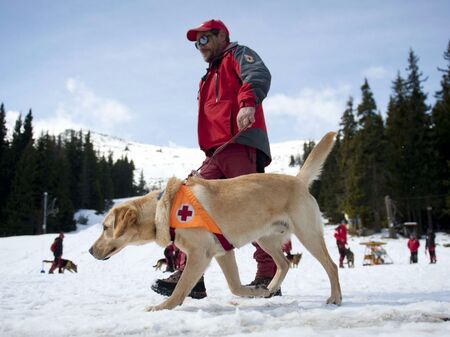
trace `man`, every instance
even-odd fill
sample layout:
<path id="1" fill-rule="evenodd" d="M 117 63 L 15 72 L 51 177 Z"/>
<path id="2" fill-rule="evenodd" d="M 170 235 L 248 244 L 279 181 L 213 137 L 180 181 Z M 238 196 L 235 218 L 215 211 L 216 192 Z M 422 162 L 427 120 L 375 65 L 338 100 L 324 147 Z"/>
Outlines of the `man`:
<path id="1" fill-rule="evenodd" d="M 61 260 L 63 252 L 63 244 L 64 234 L 62 231 L 56 239 L 55 237 L 55 239 L 51 246 L 50 250 L 53 252 L 54 256 L 54 260 L 50 269 L 48 273 L 52 275 L 54 271 L 58 266 L 59 272 L 60 273 L 62 273 L 61 262 Z"/>
<path id="2" fill-rule="evenodd" d="M 219 20 L 209 20 L 187 32 L 187 39 L 193 42 L 205 61 L 209 64 L 207 73 L 201 78 L 198 95 L 198 142 L 206 157 L 199 175 L 205 179 L 226 179 L 252 173 L 263 173 L 265 168 L 271 161 L 271 157 L 262 104 L 270 88 L 271 76 L 269 71 L 259 56 L 250 48 L 230 42 L 229 31 L 223 22 Z M 257 262 L 257 272 L 255 280 L 250 284 L 256 286 L 267 286 L 277 270 L 271 257 L 256 244 L 256 251 L 254 257 Z M 181 270 L 164 280 L 157 280 L 152 286 L 153 291 L 170 297 L 181 274 Z M 196 298 L 206 297 L 206 291 L 202 277 L 189 296 Z M 212 157 L 216 150 L 225 143 L 225 146 Z"/>
<path id="3" fill-rule="evenodd" d="M 346 255 L 347 235 L 347 231 L 344 220 L 342 221 L 340 225 L 335 228 L 335 232 L 334 235 L 338 249 L 340 257 L 339 262 L 339 266 L 340 268 L 344 268 L 344 260 Z"/>
<path id="4" fill-rule="evenodd" d="M 435 241 L 435 235 L 432 229 L 430 227 L 427 232 L 425 248 L 425 254 L 427 254 L 427 249 L 429 253 L 430 263 L 432 264 L 436 263 L 437 259 L 436 258 L 436 254 L 435 250 L 436 246 Z"/>

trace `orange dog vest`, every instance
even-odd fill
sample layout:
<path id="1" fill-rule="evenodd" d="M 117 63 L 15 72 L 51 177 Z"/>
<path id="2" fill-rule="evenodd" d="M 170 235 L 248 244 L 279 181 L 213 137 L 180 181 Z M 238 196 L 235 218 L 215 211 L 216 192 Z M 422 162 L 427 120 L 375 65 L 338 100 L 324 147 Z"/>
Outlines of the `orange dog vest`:
<path id="1" fill-rule="evenodd" d="M 175 229 L 180 228 L 204 228 L 215 235 L 226 251 L 230 250 L 234 248 L 223 235 L 221 231 L 214 221 L 202 206 L 189 188 L 183 184 L 177 192 L 174 198 L 170 214 L 170 232 L 173 241 L 175 234 Z"/>

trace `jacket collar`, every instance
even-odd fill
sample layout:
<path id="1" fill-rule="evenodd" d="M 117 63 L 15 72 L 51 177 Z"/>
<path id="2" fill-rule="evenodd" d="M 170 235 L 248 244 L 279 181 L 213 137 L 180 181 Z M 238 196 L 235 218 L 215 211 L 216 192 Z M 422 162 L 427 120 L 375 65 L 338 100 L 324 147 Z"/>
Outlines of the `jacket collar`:
<path id="1" fill-rule="evenodd" d="M 209 64 L 209 68 L 211 68 L 215 65 L 219 64 L 222 58 L 231 50 L 238 46 L 238 43 L 236 42 L 232 42 L 228 44 L 222 52 L 222 53 L 212 60 L 211 61 Z"/>

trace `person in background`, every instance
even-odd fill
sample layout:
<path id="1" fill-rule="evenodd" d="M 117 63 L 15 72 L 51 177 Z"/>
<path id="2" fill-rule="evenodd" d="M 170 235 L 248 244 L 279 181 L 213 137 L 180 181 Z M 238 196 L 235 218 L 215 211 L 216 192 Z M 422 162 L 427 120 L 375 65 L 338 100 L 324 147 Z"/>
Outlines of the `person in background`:
<path id="1" fill-rule="evenodd" d="M 408 239 L 407 245 L 410 251 L 410 263 L 417 263 L 418 261 L 418 251 L 420 244 L 419 240 L 416 238 L 415 234 L 411 234 L 409 240 Z"/>
<path id="2" fill-rule="evenodd" d="M 208 66 L 206 74 L 201 78 L 198 94 L 198 122 L 197 126 L 199 146 L 206 156 L 199 175 L 205 179 L 226 179 L 253 173 L 263 173 L 265 168 L 271 161 L 271 156 L 262 103 L 270 88 L 271 74 L 257 53 L 248 47 L 230 41 L 230 32 L 221 20 L 209 20 L 187 32 L 187 40 L 195 42 L 195 46 Z M 276 266 L 271 257 L 255 243 L 256 250 L 254 257 L 257 262 L 257 274 L 251 285 L 266 287 L 275 274 Z M 178 272 L 165 279 L 158 279 L 152 286 L 153 291 L 170 297 L 182 273 Z M 206 298 L 206 290 L 203 276 L 188 296 L 195 298 Z M 214 153 L 223 145 L 220 152 Z"/>
<path id="3" fill-rule="evenodd" d="M 432 229 L 428 229 L 426 238 L 425 249 L 425 254 L 427 254 L 427 249 L 429 253 L 430 262 L 431 264 L 435 264 L 437 260 L 436 261 L 436 257 L 435 246 L 436 246 L 435 241 L 435 234 Z"/>
<path id="4" fill-rule="evenodd" d="M 344 260 L 346 255 L 347 235 L 347 231 L 346 226 L 344 221 L 342 221 L 335 229 L 334 237 L 335 237 L 340 257 L 339 260 L 339 266 L 340 268 L 344 268 Z"/>
<path id="5" fill-rule="evenodd" d="M 164 255 L 166 259 L 166 272 L 174 272 L 175 270 L 175 259 L 176 261 L 175 254 L 177 248 L 173 242 L 167 246 L 164 251 Z"/>
<path id="6" fill-rule="evenodd" d="M 53 253 L 54 257 L 54 260 L 48 273 L 53 274 L 55 269 L 58 268 L 59 273 L 62 273 L 61 263 L 61 259 L 63 254 L 63 244 L 64 234 L 65 233 L 61 232 L 58 237 L 56 237 L 50 248 L 50 249 Z"/>

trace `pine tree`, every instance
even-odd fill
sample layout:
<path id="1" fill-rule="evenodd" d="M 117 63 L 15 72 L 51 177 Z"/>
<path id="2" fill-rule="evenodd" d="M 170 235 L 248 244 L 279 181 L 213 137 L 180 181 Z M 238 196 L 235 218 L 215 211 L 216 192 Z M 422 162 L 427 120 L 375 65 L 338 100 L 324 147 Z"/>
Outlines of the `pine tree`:
<path id="1" fill-rule="evenodd" d="M 70 231 L 75 229 L 75 224 L 73 218 L 74 209 L 70 199 L 69 186 L 69 167 L 61 138 L 56 141 L 55 137 L 45 134 L 40 137 L 37 141 L 37 178 L 41 196 L 44 192 L 48 192 L 48 206 L 50 207 L 47 219 L 47 232 Z M 55 209 L 51 209 L 52 205 Z"/>
<path id="2" fill-rule="evenodd" d="M 90 132 L 88 132 L 84 139 L 80 181 L 80 185 L 81 208 L 89 208 L 94 209 L 101 213 L 104 209 L 104 200 L 101 192 L 98 171 L 97 157 L 90 138 Z"/>
<path id="3" fill-rule="evenodd" d="M 8 167 L 7 159 L 9 156 L 9 143 L 7 139 L 6 114 L 3 102 L 0 106 L 0 236 L 2 233 L 2 229 L 6 226 L 5 222 L 6 218 L 3 210 L 6 205 L 6 200 L 8 199 L 9 191 L 9 180 L 10 170 Z"/>
<path id="4" fill-rule="evenodd" d="M 23 134 L 22 130 L 23 124 L 21 115 L 20 114 L 15 123 L 12 136 L 10 156 L 8 159 L 8 165 L 11 170 L 14 171 L 16 165 L 26 147 L 23 144 Z"/>
<path id="5" fill-rule="evenodd" d="M 55 185 L 53 193 L 55 195 L 57 211 L 48 221 L 51 229 L 56 232 L 63 231 L 68 232 L 76 229 L 74 218 L 74 209 L 73 204 L 70 198 L 69 187 L 70 189 L 69 180 L 69 165 L 63 143 L 60 136 L 57 141 L 55 149 L 56 153 L 56 169 L 58 173 L 55 178 Z"/>
<path id="6" fill-rule="evenodd" d="M 444 53 L 444 58 L 447 62 L 447 69 L 439 69 L 443 74 L 441 82 L 441 89 L 435 94 L 436 102 L 432 110 L 433 130 L 433 136 L 434 144 L 437 154 L 436 163 L 438 187 L 436 188 L 439 195 L 446 195 L 445 211 L 443 215 L 440 211 L 440 216 L 448 220 L 450 212 L 450 128 L 450 40 L 447 45 L 447 49 Z"/>
<path id="7" fill-rule="evenodd" d="M 291 155 L 290 158 L 289 167 L 294 167 L 295 165 L 295 160 L 294 155 Z"/>
<path id="8" fill-rule="evenodd" d="M 70 199 L 75 209 L 80 209 L 81 207 L 80 179 L 81 175 L 81 169 L 83 154 L 83 147 L 82 132 L 77 133 L 70 129 L 68 137 L 64 144 L 66 156 L 68 162 L 69 168 L 69 187 Z"/>
<path id="9" fill-rule="evenodd" d="M 129 162 L 127 157 L 125 156 L 115 162 L 113 167 L 112 174 L 113 182 L 115 197 L 118 198 L 133 196 L 135 194 L 134 177 L 133 179 L 134 171 L 135 167 L 133 161 Z"/>
<path id="10" fill-rule="evenodd" d="M 33 118 L 32 114 L 32 110 L 30 109 L 28 114 L 26 116 L 23 125 L 23 132 L 21 138 L 21 140 L 23 148 L 27 147 L 30 142 L 33 142 L 33 129 L 32 122 Z"/>
<path id="11" fill-rule="evenodd" d="M 342 194 L 342 176 L 339 167 L 338 158 L 339 156 L 341 143 L 339 135 L 338 135 L 333 148 L 324 165 L 320 178 L 320 184 L 319 203 L 321 210 L 331 223 L 339 223 L 343 218 L 343 214 L 341 210 L 340 205 Z"/>
<path id="12" fill-rule="evenodd" d="M 109 209 L 113 203 L 112 199 L 114 198 L 113 184 L 112 177 L 112 154 L 110 154 L 107 160 L 103 155 L 101 158 L 98 165 L 99 169 L 101 191 L 102 191 L 105 201 L 105 209 Z"/>
<path id="13" fill-rule="evenodd" d="M 386 150 L 387 154 L 388 185 L 389 187 L 388 192 L 393 199 L 398 200 L 407 196 L 410 192 L 409 186 L 405 184 L 404 173 L 410 170 L 409 154 L 410 150 L 408 145 L 410 142 L 408 132 L 409 122 L 407 100 L 407 91 L 405 81 L 398 73 L 392 87 L 393 91 L 388 104 L 386 124 L 386 136 L 388 141 Z"/>
<path id="14" fill-rule="evenodd" d="M 141 196 L 146 194 L 150 191 L 149 190 L 146 185 L 147 185 L 145 180 L 144 177 L 143 170 L 141 170 L 140 175 L 139 181 L 137 186 L 136 187 L 136 195 L 137 195 Z"/>
<path id="15" fill-rule="evenodd" d="M 3 103 L 1 103 L 0 108 L 0 164 L 8 148 L 7 132 L 6 123 L 6 114 Z"/>
<path id="16" fill-rule="evenodd" d="M 0 208 L 1 221 L 0 222 L 0 235 L 10 235 L 12 231 L 8 228 L 9 224 L 8 218 L 9 214 L 6 210 L 11 194 L 12 183 L 17 169 L 17 164 L 25 149 L 21 142 L 22 132 L 22 119 L 20 114 L 16 121 L 13 133 L 12 140 L 7 149 L 2 156 L 2 161 L 0 162 L 1 176 L 1 184 L 0 188 L 2 199 L 2 208 Z"/>
<path id="17" fill-rule="evenodd" d="M 39 202 L 40 198 L 37 192 L 38 190 L 36 179 L 36 154 L 32 142 L 30 142 L 23 153 L 17 165 L 17 169 L 12 184 L 10 196 L 8 200 L 5 212 L 7 217 L 6 226 L 2 231 L 1 235 L 27 235 L 39 233 L 40 206 Z"/>
<path id="18" fill-rule="evenodd" d="M 351 190 L 350 203 L 351 209 L 360 219 L 362 226 L 373 229 L 377 231 L 380 229 L 383 216 L 384 206 L 383 202 L 385 181 L 384 172 L 385 161 L 384 156 L 385 143 L 384 134 L 384 126 L 382 118 L 377 111 L 376 103 L 367 80 L 367 78 L 361 88 L 362 94 L 362 100 L 357 108 L 358 124 L 360 127 L 353 139 L 352 144 L 354 151 L 353 161 L 350 163 L 349 178 L 349 183 Z"/>
<path id="19" fill-rule="evenodd" d="M 6 180 L 7 176 L 7 172 L 6 159 L 8 157 L 9 145 L 7 138 L 6 118 L 6 114 L 3 103 L 0 106 L 0 219 L 3 219 L 2 214 L 2 209 L 3 209 L 8 192 L 6 188 L 8 186 Z"/>
<path id="20" fill-rule="evenodd" d="M 354 209 L 352 200 L 354 192 L 352 187 L 350 179 L 352 176 L 351 172 L 352 170 L 351 164 L 354 157 L 353 139 L 357 131 L 357 124 L 355 118 L 353 104 L 353 98 L 349 97 L 346 108 L 341 118 L 340 126 L 341 126 L 338 134 L 338 138 L 340 141 L 337 158 L 338 162 L 338 171 L 339 169 L 341 179 L 335 183 L 340 184 L 340 189 L 342 194 L 340 200 L 339 209 L 343 210 L 351 218 L 356 219 L 357 215 Z"/>
<path id="21" fill-rule="evenodd" d="M 388 174 L 388 193 L 396 203 L 400 213 L 404 215 L 400 221 L 414 221 L 421 223 L 422 218 L 421 213 L 425 211 L 427 204 L 426 197 L 433 193 L 435 186 L 434 162 L 431 141 L 429 108 L 426 104 L 426 94 L 422 91 L 423 76 L 418 67 L 418 58 L 411 49 L 408 59 L 407 78 L 403 79 L 399 74 L 393 84 L 393 90 L 388 107 L 386 127 L 388 160 L 387 164 Z"/>

